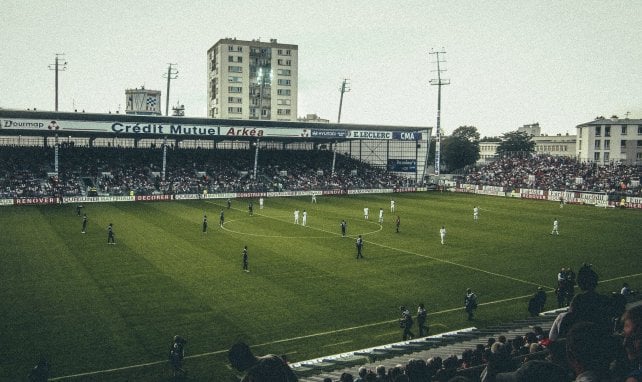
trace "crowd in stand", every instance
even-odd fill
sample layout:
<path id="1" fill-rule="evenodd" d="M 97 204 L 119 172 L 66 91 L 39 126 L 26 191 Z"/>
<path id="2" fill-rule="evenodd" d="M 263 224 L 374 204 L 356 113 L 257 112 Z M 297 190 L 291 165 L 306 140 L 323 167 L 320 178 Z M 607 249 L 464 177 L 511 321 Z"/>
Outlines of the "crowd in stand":
<path id="1" fill-rule="evenodd" d="M 188 194 L 240 192 L 296 191 L 337 189 L 390 188 L 414 186 L 413 180 L 394 175 L 381 168 L 373 166 L 345 155 L 336 155 L 334 175 L 332 171 L 333 153 L 325 150 L 260 150 L 257 164 L 257 174 L 254 178 L 255 151 L 246 149 L 230 150 L 174 149 L 167 150 L 165 173 L 163 180 L 163 152 L 160 148 L 138 149 L 74 147 L 69 146 L 59 150 L 58 178 L 52 175 L 55 170 L 54 149 L 39 147 L 4 147 L 0 152 L 0 198 L 55 196 L 79 196 L 94 188 L 97 195 L 128 195 L 132 192 L 137 195 L 160 194 Z"/>
<path id="2" fill-rule="evenodd" d="M 498 159 L 468 173 L 465 178 L 464 182 L 469 184 L 499 186 L 509 189 L 526 188 L 545 190 L 570 190 L 577 191 L 619 193 L 623 195 L 638 196 L 642 194 L 642 188 L 639 183 L 642 172 L 640 167 L 619 164 L 599 165 L 592 163 L 581 162 L 571 157 L 543 156 L 534 155 L 525 157 L 509 157 Z"/>
<path id="3" fill-rule="evenodd" d="M 642 382 L 642 304 L 625 311 L 626 297 L 632 293 L 626 282 L 620 292 L 609 296 L 597 293 L 598 274 L 587 263 L 578 270 L 576 281 L 581 292 L 573 296 L 569 309 L 559 315 L 548 332 L 535 325 L 531 332 L 511 338 L 501 335 L 479 344 L 474 348 L 464 350 L 460 356 L 454 354 L 444 358 L 414 359 L 387 369 L 383 364 L 373 369 L 361 367 L 354 374 L 347 372 L 342 374 L 338 382 L 366 381 L 381 382 L 429 382 L 464 381 L 498 382 L 502 381 L 591 382 L 617 381 L 632 382 Z M 568 282 L 567 270 L 563 269 L 560 284 Z M 335 382 L 329 377 L 323 382 Z"/>

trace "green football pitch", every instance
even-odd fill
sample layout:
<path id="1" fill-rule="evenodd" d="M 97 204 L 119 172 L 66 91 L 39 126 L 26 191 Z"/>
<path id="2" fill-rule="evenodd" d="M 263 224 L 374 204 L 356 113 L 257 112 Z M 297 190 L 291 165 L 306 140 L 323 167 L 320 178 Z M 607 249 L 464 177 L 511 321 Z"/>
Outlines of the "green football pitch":
<path id="1" fill-rule="evenodd" d="M 224 200 L 91 204 L 83 205 L 89 220 L 87 234 L 81 234 L 82 218 L 76 215 L 75 205 L 0 207 L 0 289 L 1 381 L 22 380 L 42 354 L 51 362 L 53 379 L 103 381 L 171 381 L 167 355 L 174 334 L 187 338 L 185 363 L 190 381 L 227 381 L 237 376 L 226 361 L 226 350 L 239 339 L 252 345 L 255 354 L 284 354 L 294 362 L 400 341 L 399 306 L 406 305 L 415 313 L 417 304 L 424 302 L 429 312 L 430 335 L 476 325 L 481 327 L 525 317 L 528 298 L 542 285 L 548 293 L 547 309 L 556 308 L 554 289 L 559 268 L 591 263 L 600 276 L 600 292 L 617 291 L 625 280 L 636 290 L 642 285 L 642 268 L 639 261 L 642 218 L 640 211 L 557 204 L 550 202 L 433 192 L 395 195 L 397 213 L 390 213 L 390 195 L 323 196 L 313 205 L 309 197 L 266 199 L 264 210 L 254 198 L 254 215 L 249 217 L 246 200 L 233 200 L 229 210 Z M 462 299 L 468 286 L 477 293 L 480 305 L 474 322 L 467 322 Z M 308 211 L 307 226 L 294 225 L 293 210 Z M 363 259 L 356 260 L 355 236 L 364 235 Z M 107 245 L 107 225 L 113 222 L 116 245 Z M 249 272 L 242 271 L 242 248 L 248 246 Z M 443 224 L 447 231 L 445 246 L 440 244 L 439 230 Z M 202 233 L 202 214 L 209 216 L 208 233 Z M 551 235 L 553 219 L 558 218 L 560 235 Z M 341 237 L 340 220 L 347 221 L 347 237 Z M 481 208 L 479 222 L 473 222 L 473 206 Z M 218 225 L 221 209 L 226 216 L 223 228 Z M 384 209 L 384 223 L 378 223 L 379 207 Z M 370 208 L 370 220 L 364 220 L 363 207 Z M 394 229 L 397 214 L 401 222 L 399 234 Z"/>

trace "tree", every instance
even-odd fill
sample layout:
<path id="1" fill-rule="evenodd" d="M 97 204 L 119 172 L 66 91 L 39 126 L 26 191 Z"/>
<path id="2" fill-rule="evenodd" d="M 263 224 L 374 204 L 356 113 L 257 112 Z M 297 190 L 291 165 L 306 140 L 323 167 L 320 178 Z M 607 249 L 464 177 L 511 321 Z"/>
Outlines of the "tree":
<path id="1" fill-rule="evenodd" d="M 442 152 L 443 162 L 450 171 L 460 169 L 466 166 L 471 165 L 476 163 L 480 156 L 479 149 L 479 144 L 480 136 L 475 126 L 461 126 L 454 130 L 451 136 L 445 137 L 442 141 Z"/>
<path id="2" fill-rule="evenodd" d="M 517 153 L 521 154 L 534 152 L 535 146 L 535 142 L 532 141 L 532 137 L 525 132 L 520 132 L 516 131 L 512 132 L 504 133 L 502 137 L 502 141 L 497 149 L 497 153 L 499 156 L 514 155 Z"/>

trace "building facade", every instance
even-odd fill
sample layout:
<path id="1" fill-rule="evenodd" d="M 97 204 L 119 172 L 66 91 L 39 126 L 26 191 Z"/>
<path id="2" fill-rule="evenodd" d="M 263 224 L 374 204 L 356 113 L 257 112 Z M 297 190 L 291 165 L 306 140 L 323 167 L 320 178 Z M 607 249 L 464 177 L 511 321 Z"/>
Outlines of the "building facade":
<path id="1" fill-rule="evenodd" d="M 155 90 L 145 89 L 143 85 L 139 90 L 138 88 L 132 89 L 126 89 L 125 93 L 126 97 L 126 107 L 125 114 L 148 115 L 161 115 L 161 91 Z"/>
<path id="2" fill-rule="evenodd" d="M 278 43 L 275 38 L 266 43 L 259 40 L 246 41 L 227 38 L 220 40 L 207 51 L 208 63 L 208 116 L 213 118 L 290 121 L 297 121 L 298 77 L 298 45 Z"/>
<path id="3" fill-rule="evenodd" d="M 619 119 L 615 116 L 609 119 L 601 117 L 593 121 L 581 124 L 577 126 L 577 158 L 582 161 L 593 162 L 600 164 L 605 164 L 613 162 L 618 162 L 629 165 L 642 165 L 642 119 Z"/>
<path id="4" fill-rule="evenodd" d="M 565 135 L 559 134 L 551 136 L 545 135 L 533 136 L 531 141 L 535 142 L 535 153 L 545 155 L 574 157 L 576 154 L 577 135 L 569 135 L 568 133 Z"/>

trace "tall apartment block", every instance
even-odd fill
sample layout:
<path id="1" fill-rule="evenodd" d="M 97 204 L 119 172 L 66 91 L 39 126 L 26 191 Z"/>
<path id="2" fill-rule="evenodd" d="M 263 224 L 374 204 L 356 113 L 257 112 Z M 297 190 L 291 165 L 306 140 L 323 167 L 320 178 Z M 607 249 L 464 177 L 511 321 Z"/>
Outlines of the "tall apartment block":
<path id="1" fill-rule="evenodd" d="M 208 116 L 213 118 L 297 121 L 298 57 L 298 46 L 290 44 L 279 44 L 275 38 L 267 42 L 262 42 L 258 40 L 244 41 L 233 38 L 226 38 L 220 40 L 208 50 Z"/>

